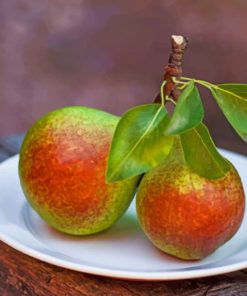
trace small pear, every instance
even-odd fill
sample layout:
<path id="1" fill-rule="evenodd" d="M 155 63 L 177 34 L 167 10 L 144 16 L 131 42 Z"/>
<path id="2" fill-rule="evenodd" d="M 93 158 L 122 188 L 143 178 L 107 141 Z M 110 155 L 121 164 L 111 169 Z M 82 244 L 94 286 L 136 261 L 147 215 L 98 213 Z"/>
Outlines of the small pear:
<path id="1" fill-rule="evenodd" d="M 76 235 L 92 234 L 107 229 L 121 217 L 128 207 L 136 191 L 137 178 L 133 178 L 126 181 L 106 185 L 105 177 L 108 154 L 114 131 L 119 118 L 111 114 L 95 109 L 74 106 L 61 109 L 49 113 L 35 123 L 27 133 L 20 151 L 19 174 L 21 183 L 25 196 L 35 211 L 51 226 L 63 232 Z"/>
<path id="2" fill-rule="evenodd" d="M 236 233 L 241 224 L 244 215 L 245 199 L 242 184 L 239 176 L 233 165 L 223 178 L 212 180 L 207 179 L 198 175 L 189 167 L 185 161 L 180 141 L 177 141 L 173 147 L 166 161 L 150 171 L 144 176 L 138 189 L 136 202 L 138 218 L 145 233 L 154 245 L 166 253 L 182 259 L 190 260 L 201 259 L 210 254 L 227 241 Z"/>

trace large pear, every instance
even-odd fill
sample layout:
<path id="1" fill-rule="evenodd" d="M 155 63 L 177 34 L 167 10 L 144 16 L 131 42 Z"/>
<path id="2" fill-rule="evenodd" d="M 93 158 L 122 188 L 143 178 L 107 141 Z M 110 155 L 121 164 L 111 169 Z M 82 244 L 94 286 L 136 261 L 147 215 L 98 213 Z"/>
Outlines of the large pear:
<path id="1" fill-rule="evenodd" d="M 145 233 L 155 246 L 167 253 L 182 259 L 200 259 L 212 253 L 220 246 L 226 242 L 236 233 L 243 219 L 245 202 L 244 193 L 240 178 L 232 164 L 230 170 L 222 179 L 210 180 L 198 175 L 189 168 L 185 161 L 181 145 L 178 140 L 166 160 L 166 161 L 150 171 L 144 176 L 138 189 L 136 202 L 139 221 Z"/>
<path id="2" fill-rule="evenodd" d="M 135 193 L 137 178 L 133 178 L 126 181 L 109 184 L 105 182 L 107 159 L 114 131 L 120 118 L 99 110 L 76 106 L 60 109 L 49 113 L 35 123 L 28 132 L 21 148 L 19 164 L 19 174 L 22 187 L 27 199 L 35 211 L 50 225 L 60 231 L 71 234 L 80 235 L 92 234 L 108 228 L 121 217 L 128 207 Z"/>

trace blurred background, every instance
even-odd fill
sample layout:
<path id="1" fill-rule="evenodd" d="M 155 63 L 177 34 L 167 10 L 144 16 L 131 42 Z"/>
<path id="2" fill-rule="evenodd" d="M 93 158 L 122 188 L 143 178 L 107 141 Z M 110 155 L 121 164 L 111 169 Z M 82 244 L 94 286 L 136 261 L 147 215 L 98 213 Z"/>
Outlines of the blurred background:
<path id="1" fill-rule="evenodd" d="M 247 82 L 247 0 L 222 1 L 170 0 L 90 0 L 0 0 L 0 136 L 24 132 L 37 118 L 54 109 L 69 105 L 84 105 L 99 108 L 120 115 L 134 105 L 152 102 L 158 91 L 170 49 L 170 34 L 185 34 L 189 39 L 189 46 L 185 55 L 183 71 L 185 76 L 201 78 L 215 83 L 226 82 Z M 206 111 L 206 121 L 218 146 L 236 150 L 247 154 L 247 147 L 235 134 L 206 90 L 202 92 Z"/>

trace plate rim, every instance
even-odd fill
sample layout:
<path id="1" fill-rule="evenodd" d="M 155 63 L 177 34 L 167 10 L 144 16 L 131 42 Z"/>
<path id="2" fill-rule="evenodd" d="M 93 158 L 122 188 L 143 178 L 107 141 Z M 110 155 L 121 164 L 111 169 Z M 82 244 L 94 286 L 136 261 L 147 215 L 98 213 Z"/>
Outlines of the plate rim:
<path id="1" fill-rule="evenodd" d="M 209 268 L 196 268 L 192 270 L 170 271 L 164 271 L 154 272 L 146 271 L 148 272 L 117 270 L 117 268 L 114 270 L 102 267 L 94 267 L 79 263 L 69 262 L 68 260 L 49 255 L 34 249 L 25 244 L 13 239 L 2 232 L 0 227 L 0 240 L 11 247 L 18 251 L 35 259 L 57 266 L 79 272 L 82 272 L 94 275 L 126 280 L 158 281 L 173 280 L 181 280 L 205 277 L 213 276 L 236 271 L 247 268 L 247 255 L 245 260 L 227 265 Z M 17 154 L 0 163 L 0 170 L 12 167 L 18 159 L 19 155 Z M 246 156 L 226 149 L 219 149 L 222 151 L 242 158 L 246 160 Z"/>

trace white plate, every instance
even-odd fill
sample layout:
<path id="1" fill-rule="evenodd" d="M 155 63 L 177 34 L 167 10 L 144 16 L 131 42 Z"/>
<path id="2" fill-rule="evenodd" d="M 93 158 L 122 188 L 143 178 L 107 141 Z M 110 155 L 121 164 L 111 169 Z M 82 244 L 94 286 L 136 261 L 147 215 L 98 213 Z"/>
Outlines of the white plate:
<path id="1" fill-rule="evenodd" d="M 210 256 L 201 261 L 195 262 L 187 262 L 178 260 L 159 251 L 146 239 L 140 228 L 136 219 L 134 203 L 118 223 L 109 230 L 98 235 L 83 237 L 73 237 L 59 233 L 48 227 L 28 205 L 20 187 L 17 169 L 18 161 L 18 155 L 0 164 L 0 239 L 17 250 L 43 261 L 70 269 L 88 273 L 119 278 L 147 280 L 164 280 L 194 278 L 219 274 L 247 268 L 247 216 L 246 214 L 242 225 L 237 234 L 227 243 Z M 223 150 L 224 155 L 233 162 L 240 174 L 247 193 L 247 157 Z"/>

